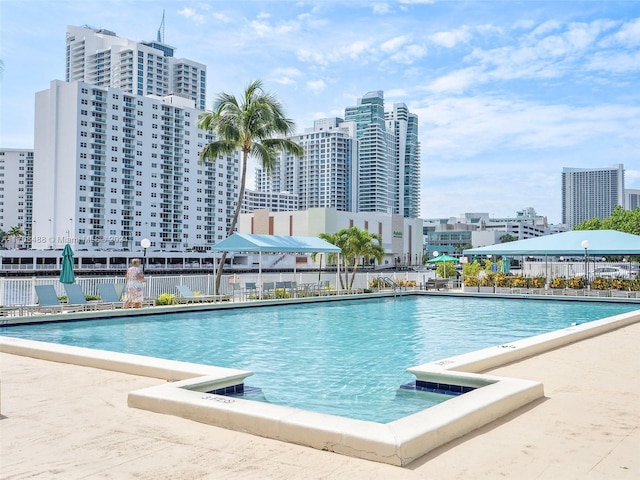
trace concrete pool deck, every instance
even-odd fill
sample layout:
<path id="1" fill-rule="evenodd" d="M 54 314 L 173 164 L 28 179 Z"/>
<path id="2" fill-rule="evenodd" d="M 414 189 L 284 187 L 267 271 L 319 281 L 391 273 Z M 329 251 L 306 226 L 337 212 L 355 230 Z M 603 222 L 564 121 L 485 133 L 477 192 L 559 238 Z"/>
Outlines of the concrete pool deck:
<path id="1" fill-rule="evenodd" d="M 0 472 L 3 478 L 287 478 L 395 478 L 402 479 L 439 478 L 534 478 L 627 479 L 640 477 L 640 459 L 637 454 L 640 443 L 640 322 L 493 370 L 491 374 L 540 381 L 544 384 L 545 398 L 439 448 L 403 468 L 335 454 L 211 426 L 176 417 L 127 407 L 128 392 L 162 383 L 155 379 L 1 353 L 0 370 L 2 380 Z"/>

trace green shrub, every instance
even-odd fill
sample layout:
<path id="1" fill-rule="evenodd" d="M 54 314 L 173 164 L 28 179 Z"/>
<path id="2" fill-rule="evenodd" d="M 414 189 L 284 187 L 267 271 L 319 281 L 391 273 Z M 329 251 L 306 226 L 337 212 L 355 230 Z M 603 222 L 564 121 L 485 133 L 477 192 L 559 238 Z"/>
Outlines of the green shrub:
<path id="1" fill-rule="evenodd" d="M 176 303 L 175 300 L 175 296 L 172 294 L 167 293 L 163 293 L 159 295 L 158 296 L 155 301 L 155 305 L 159 306 L 164 305 L 172 305 Z"/>
<path id="2" fill-rule="evenodd" d="M 540 277 L 535 277 L 531 279 L 531 287 L 534 288 L 544 288 L 546 283 L 546 278 L 543 276 L 538 276 Z"/>
<path id="3" fill-rule="evenodd" d="M 585 288 L 585 281 L 584 277 L 572 277 L 568 282 L 568 288 L 575 289 L 581 289 Z"/>

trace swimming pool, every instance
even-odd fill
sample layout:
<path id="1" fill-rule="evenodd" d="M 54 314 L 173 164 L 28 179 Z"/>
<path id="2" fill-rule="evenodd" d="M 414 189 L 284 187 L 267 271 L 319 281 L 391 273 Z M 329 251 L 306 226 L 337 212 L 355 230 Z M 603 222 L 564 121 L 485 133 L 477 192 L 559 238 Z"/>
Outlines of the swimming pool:
<path id="1" fill-rule="evenodd" d="M 4 335 L 57 343 L 249 370 L 256 373 L 246 381 L 249 385 L 261 388 L 265 401 L 319 412 L 384 423 L 406 416 L 445 400 L 449 396 L 410 392 L 399 389 L 400 385 L 410 382 L 415 378 L 405 371 L 409 367 L 567 327 L 574 323 L 581 323 L 637 309 L 637 305 L 502 299 L 411 296 L 398 298 L 375 299 L 194 312 L 101 320 L 18 326 L 2 329 Z"/>

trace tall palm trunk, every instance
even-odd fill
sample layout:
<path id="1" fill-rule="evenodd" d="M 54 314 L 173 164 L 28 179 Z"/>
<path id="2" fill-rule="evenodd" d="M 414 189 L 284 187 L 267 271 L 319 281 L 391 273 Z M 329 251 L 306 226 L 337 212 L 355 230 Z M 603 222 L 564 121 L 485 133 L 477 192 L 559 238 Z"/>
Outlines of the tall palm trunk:
<path id="1" fill-rule="evenodd" d="M 238 221 L 244 195 L 248 158 L 249 151 L 243 150 L 243 155 L 242 172 L 240 182 L 240 190 L 237 204 L 234 215 L 228 229 L 227 237 L 231 236 L 234 232 L 236 225 Z M 219 262 L 216 274 L 215 289 L 215 294 L 220 296 L 220 287 L 223 270 L 228 252 L 224 251 Z"/>

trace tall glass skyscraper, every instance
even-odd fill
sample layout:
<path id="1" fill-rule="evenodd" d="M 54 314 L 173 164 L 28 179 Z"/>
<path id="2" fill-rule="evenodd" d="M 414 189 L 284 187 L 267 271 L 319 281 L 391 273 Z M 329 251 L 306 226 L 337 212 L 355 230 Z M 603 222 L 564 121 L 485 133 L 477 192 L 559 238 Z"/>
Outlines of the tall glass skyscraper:
<path id="1" fill-rule="evenodd" d="M 410 113 L 405 103 L 395 103 L 392 111 L 387 111 L 385 115 L 387 130 L 393 134 L 395 145 L 395 178 L 393 182 L 394 190 L 394 212 L 408 218 L 419 218 L 420 208 L 420 145 L 418 139 L 418 116 Z"/>
<path id="2" fill-rule="evenodd" d="M 355 211 L 366 212 L 394 213 L 396 204 L 395 197 L 396 164 L 395 159 L 396 150 L 394 134 L 386 130 L 383 91 L 373 91 L 366 94 L 357 101 L 357 105 L 345 108 L 345 122 L 354 122 L 356 138 L 358 145 L 358 154 L 355 165 L 356 178 L 354 180 L 357 186 Z"/>

